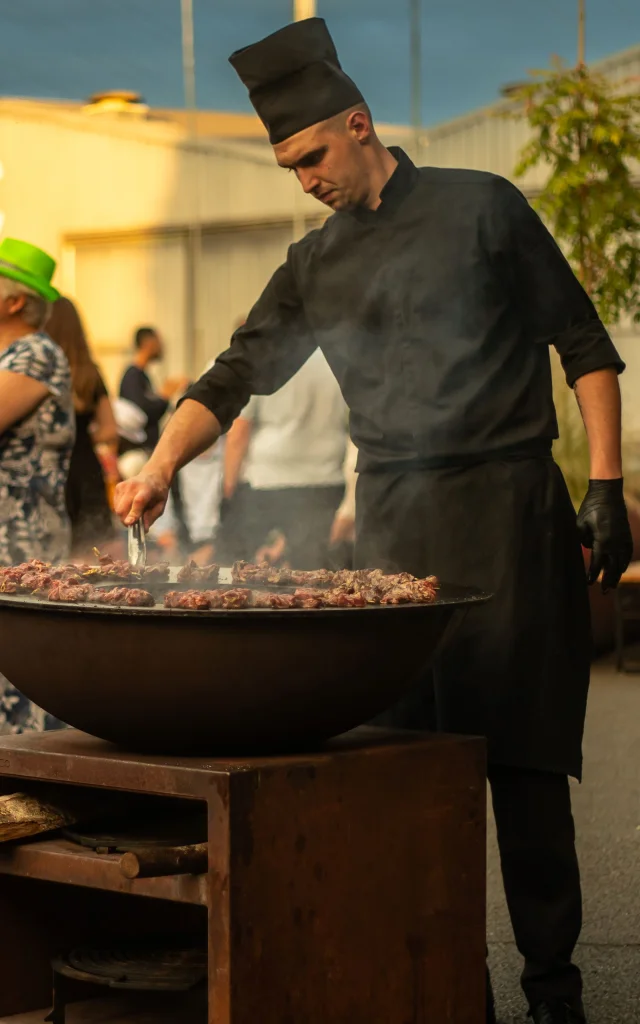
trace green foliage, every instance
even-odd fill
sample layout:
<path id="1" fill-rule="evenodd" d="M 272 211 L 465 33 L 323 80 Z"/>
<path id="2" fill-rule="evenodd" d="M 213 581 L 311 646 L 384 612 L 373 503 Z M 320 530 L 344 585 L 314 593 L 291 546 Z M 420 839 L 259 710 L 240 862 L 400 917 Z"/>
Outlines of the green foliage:
<path id="1" fill-rule="evenodd" d="M 633 163 L 640 160 L 640 94 L 626 91 L 582 66 L 571 70 L 556 61 L 552 70 L 532 72 L 532 80 L 513 94 L 517 105 L 509 110 L 508 117 L 526 118 L 532 130 L 532 137 L 522 150 L 515 171 L 516 178 L 541 165 L 550 172 L 543 188 L 533 204 L 549 227 L 596 306 L 602 320 L 609 325 L 617 324 L 625 314 L 640 323 L 640 192 L 632 177 L 640 173 Z"/>

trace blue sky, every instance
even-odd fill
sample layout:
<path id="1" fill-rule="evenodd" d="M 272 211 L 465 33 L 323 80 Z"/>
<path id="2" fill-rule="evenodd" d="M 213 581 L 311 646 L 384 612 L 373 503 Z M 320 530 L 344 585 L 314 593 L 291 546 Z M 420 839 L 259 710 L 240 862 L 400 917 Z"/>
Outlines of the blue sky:
<path id="1" fill-rule="evenodd" d="M 154 106 L 183 105 L 179 0 L 0 0 L 0 94 L 81 99 L 93 92 L 111 88 L 136 89 Z M 502 83 L 521 79 L 528 68 L 546 66 L 552 53 L 575 60 L 577 0 L 422 0 L 424 65 L 423 106 L 425 124 L 442 121 L 494 100 Z M 410 117 L 408 46 L 409 0 L 318 0 L 318 13 L 327 19 L 346 69 L 359 84 L 379 120 L 407 123 Z M 256 40 L 290 20 L 291 0 L 193 0 L 197 35 L 197 82 L 199 106 L 233 110 L 250 110 L 245 92 L 226 60 L 231 51 Z M 640 43 L 640 0 L 587 0 L 587 59 L 592 60 Z"/>

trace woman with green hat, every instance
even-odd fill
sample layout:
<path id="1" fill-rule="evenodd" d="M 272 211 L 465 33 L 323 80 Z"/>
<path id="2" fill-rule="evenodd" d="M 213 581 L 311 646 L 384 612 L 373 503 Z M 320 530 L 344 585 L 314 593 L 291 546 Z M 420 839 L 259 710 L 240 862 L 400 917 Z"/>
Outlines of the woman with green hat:
<path id="1" fill-rule="evenodd" d="M 34 559 L 57 562 L 69 557 L 70 528 L 65 505 L 65 487 L 74 437 L 75 426 L 69 364 L 63 352 L 47 335 L 44 329 L 50 312 L 50 305 L 59 295 L 51 284 L 56 262 L 43 251 L 27 243 L 7 238 L 0 245 L 0 565 L 11 565 Z M 48 727 L 47 716 L 23 697 L 0 675 L 0 733 Z"/>

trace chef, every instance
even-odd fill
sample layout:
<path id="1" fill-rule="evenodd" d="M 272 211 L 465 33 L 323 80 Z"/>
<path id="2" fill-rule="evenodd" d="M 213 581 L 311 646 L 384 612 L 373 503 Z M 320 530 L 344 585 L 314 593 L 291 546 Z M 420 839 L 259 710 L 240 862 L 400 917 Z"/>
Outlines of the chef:
<path id="1" fill-rule="evenodd" d="M 568 778 L 581 776 L 581 744 L 589 678 L 590 634 L 587 592 L 580 542 L 593 549 L 589 579 L 613 588 L 628 563 L 632 546 L 621 481 L 619 372 L 625 367 L 589 300 L 547 230 L 517 188 L 497 175 L 475 171 L 416 167 L 402 150 L 381 145 L 362 94 L 343 70 L 323 19 L 311 19 L 290 25 L 230 58 L 268 132 L 278 164 L 333 213 L 324 225 L 293 245 L 229 347 L 187 394 L 142 474 L 119 487 L 115 507 L 127 525 L 144 513 L 148 523 L 161 513 L 174 473 L 228 429 L 253 394 L 271 394 L 284 385 L 319 346 L 329 363 L 350 409 L 351 434 L 358 449 L 357 563 L 482 587 L 495 595 L 492 602 L 471 612 L 434 671 L 435 700 L 440 729 L 486 736 L 504 882 L 515 935 L 525 964 L 522 982 L 535 1024 L 579 1024 L 584 1021 L 580 974 L 571 957 L 581 928 L 581 897 Z M 590 446 L 592 479 L 577 521 L 560 471 L 550 454 L 557 427 L 552 395 L 549 344 L 554 344 L 581 408 Z M 387 717 L 396 724 L 419 727 L 428 702 L 426 685 Z M 487 1021 L 495 1019 L 488 998 Z"/>

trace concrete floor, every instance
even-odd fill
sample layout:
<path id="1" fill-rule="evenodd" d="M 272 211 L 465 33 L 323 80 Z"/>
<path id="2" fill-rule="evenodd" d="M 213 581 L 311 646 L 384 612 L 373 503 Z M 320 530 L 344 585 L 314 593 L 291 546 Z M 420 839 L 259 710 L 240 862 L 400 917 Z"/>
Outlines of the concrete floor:
<path id="1" fill-rule="evenodd" d="M 591 1024 L 637 1024 L 640 1020 L 640 675 L 617 675 L 608 663 L 594 667 L 586 730 L 584 783 L 572 788 L 585 902 L 584 928 L 576 959 L 584 973 L 586 1007 Z M 506 1024 L 525 1024 L 526 1006 L 519 988 L 520 956 L 515 948 L 502 890 L 493 826 L 490 822 L 488 902 L 488 931 L 492 968 L 499 1019 Z"/>

